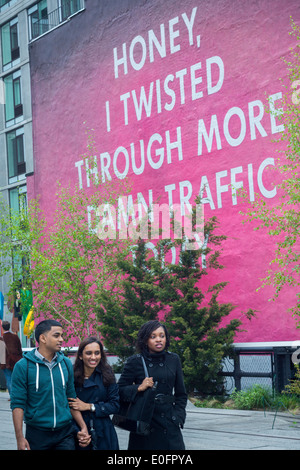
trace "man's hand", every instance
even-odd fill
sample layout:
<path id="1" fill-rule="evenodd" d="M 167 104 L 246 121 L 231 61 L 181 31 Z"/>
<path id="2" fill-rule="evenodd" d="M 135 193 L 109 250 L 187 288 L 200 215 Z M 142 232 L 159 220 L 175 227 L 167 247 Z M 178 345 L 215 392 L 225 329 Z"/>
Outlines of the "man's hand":
<path id="1" fill-rule="evenodd" d="M 17 449 L 20 450 L 30 450 L 30 446 L 23 434 L 23 419 L 24 413 L 23 409 L 19 408 L 15 408 L 12 413 L 15 432 L 17 444 Z"/>
<path id="2" fill-rule="evenodd" d="M 80 411 L 78 410 L 73 409 L 73 406 L 70 410 L 74 420 L 75 420 L 80 430 L 77 434 L 78 442 L 79 440 L 79 445 L 82 447 L 86 447 L 91 441 L 91 436 L 89 435 L 87 427 L 85 421 L 84 421 Z M 69 402 L 70 404 L 70 400 L 69 398 Z M 72 399 L 71 402 L 72 404 Z"/>
<path id="3" fill-rule="evenodd" d="M 28 442 L 24 436 L 17 438 L 17 450 L 31 450 Z"/>
<path id="4" fill-rule="evenodd" d="M 78 441 L 80 446 L 83 447 L 85 447 L 89 445 L 91 441 L 91 436 L 88 434 L 87 429 L 81 429 L 77 434 Z"/>

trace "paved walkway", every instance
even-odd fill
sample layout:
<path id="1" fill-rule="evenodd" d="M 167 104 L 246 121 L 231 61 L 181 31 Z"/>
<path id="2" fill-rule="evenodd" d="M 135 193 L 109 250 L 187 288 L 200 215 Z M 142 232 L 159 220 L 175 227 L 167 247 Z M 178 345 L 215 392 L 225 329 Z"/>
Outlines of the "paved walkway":
<path id="1" fill-rule="evenodd" d="M 278 413 L 274 423 L 274 413 L 257 411 L 222 410 L 197 408 L 189 402 L 187 408 L 187 418 L 183 432 L 185 442 L 187 450 L 300 450 L 300 416 L 294 416 L 288 413 Z M 0 450 L 16 450 L 16 443 L 7 392 L 0 392 Z M 117 429 L 121 451 L 127 449 L 128 433 Z"/>

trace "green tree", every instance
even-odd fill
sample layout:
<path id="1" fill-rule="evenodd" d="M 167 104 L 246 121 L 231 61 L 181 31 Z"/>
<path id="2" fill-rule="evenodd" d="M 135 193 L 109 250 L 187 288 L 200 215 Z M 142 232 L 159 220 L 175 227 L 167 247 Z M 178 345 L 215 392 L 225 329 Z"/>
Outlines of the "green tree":
<path id="1" fill-rule="evenodd" d="M 57 208 L 54 219 L 54 223 L 44 223 L 43 231 L 35 238 L 31 251 L 31 259 L 32 267 L 31 271 L 34 300 L 35 315 L 39 316 L 55 318 L 61 321 L 66 328 L 66 339 L 74 337 L 80 339 L 95 332 L 97 323 L 95 315 L 96 303 L 96 293 L 107 291 L 112 295 L 119 289 L 121 272 L 116 265 L 120 256 L 124 257 L 129 249 L 129 245 L 126 240 L 113 239 L 108 237 L 99 238 L 97 230 L 97 217 L 91 221 L 91 214 L 95 214 L 100 204 L 109 204 L 114 207 L 120 193 L 110 185 L 100 192 L 96 191 L 90 194 L 80 188 L 60 188 L 57 194 Z M 30 222 L 36 219 L 32 215 Z M 35 226 L 31 225 L 33 231 Z"/>
<path id="2" fill-rule="evenodd" d="M 10 305 L 17 299 L 17 293 L 19 293 L 21 298 L 20 307 L 20 315 L 26 315 L 30 309 L 31 303 L 30 248 L 31 250 L 31 234 L 29 230 L 27 210 L 25 200 L 25 196 L 21 194 L 19 204 L 20 208 L 19 211 L 10 208 L 4 199 L 0 194 L 0 277 L 6 277 L 9 290 L 7 294 Z"/>
<path id="3" fill-rule="evenodd" d="M 262 281 L 262 287 L 268 285 L 274 287 L 274 300 L 278 297 L 283 287 L 299 286 L 300 259 L 299 240 L 300 216 L 299 206 L 300 202 L 300 180 L 299 176 L 300 152 L 300 135 L 299 131 L 300 119 L 300 101 L 299 97 L 300 85 L 300 28 L 291 20 L 292 29 L 290 33 L 296 41 L 295 45 L 290 51 L 290 57 L 284 59 L 287 69 L 288 85 L 283 85 L 286 89 L 282 99 L 282 113 L 276 115 L 283 127 L 280 137 L 276 142 L 279 154 L 277 165 L 273 178 L 281 180 L 277 185 L 277 202 L 272 206 L 263 199 L 256 196 L 255 202 L 251 202 L 251 208 L 245 211 L 247 221 L 255 221 L 259 224 L 254 229 L 267 229 L 267 233 L 274 239 L 275 252 L 266 276 Z M 294 315 L 300 316 L 300 295 L 298 292 L 292 311 Z M 244 198 L 248 196 L 243 193 Z"/>
<path id="4" fill-rule="evenodd" d="M 20 282 L 28 289 L 32 289 L 35 320 L 45 318 L 56 318 L 64 325 L 66 341 L 74 337 L 78 341 L 88 334 L 96 332 L 96 320 L 95 316 L 96 300 L 95 294 L 107 290 L 112 295 L 117 292 L 120 285 L 121 272 L 117 265 L 118 257 L 125 257 L 129 250 L 129 241 L 112 238 L 100 229 L 99 206 L 116 207 L 118 198 L 129 190 L 128 182 L 108 182 L 101 185 L 96 178 L 92 179 L 95 152 L 93 138 L 89 137 L 87 153 L 82 157 L 89 162 L 91 187 L 87 190 L 77 188 L 64 188 L 58 184 L 56 195 L 57 204 L 55 214 L 48 215 L 48 220 L 41 210 L 38 200 L 29 201 L 28 210 L 21 214 L 14 214 L 3 201 L 0 220 L 1 258 L 0 270 L 2 275 L 11 271 L 13 252 L 14 259 L 22 260 L 14 265 L 11 287 L 12 293 Z"/>
<path id="5" fill-rule="evenodd" d="M 220 328 L 220 323 L 234 308 L 233 304 L 223 304 L 218 302 L 218 295 L 227 283 L 218 284 L 212 287 L 205 293 L 200 289 L 201 279 L 212 269 L 223 269 L 218 260 L 220 253 L 218 249 L 225 237 L 214 233 L 218 224 L 215 217 L 204 225 L 204 233 L 206 242 L 204 246 L 196 250 L 185 250 L 183 240 L 160 239 L 156 245 L 157 256 L 151 256 L 146 240 L 139 239 L 134 249 L 134 255 L 118 263 L 124 274 L 123 291 L 116 299 L 106 295 L 100 298 L 97 313 L 105 343 L 109 350 L 119 356 L 122 362 L 133 353 L 138 330 L 144 322 L 157 318 L 164 320 L 171 334 L 171 349 L 179 354 L 182 362 L 186 384 L 189 391 L 196 389 L 204 394 L 219 391 L 224 379 L 219 375 L 224 357 L 231 352 L 231 347 L 235 334 L 239 329 L 242 321 L 233 319 Z M 173 247 L 180 251 L 180 262 L 176 265 L 167 260 Z M 201 261 L 204 256 L 206 260 L 204 268 Z M 249 317 L 254 313 L 249 311 Z"/>
<path id="6" fill-rule="evenodd" d="M 99 323 L 99 329 L 104 340 L 105 345 L 110 352 L 116 354 L 119 358 L 119 364 L 121 368 L 125 360 L 135 352 L 135 343 L 138 331 L 143 323 L 157 318 L 162 306 L 159 300 L 158 291 L 159 288 L 156 282 L 156 275 L 151 269 L 151 259 L 146 245 L 146 241 L 139 239 L 136 245 L 131 247 L 131 256 L 118 260 L 118 267 L 123 273 L 122 285 L 120 290 L 113 295 L 109 292 L 103 290 L 98 293 L 97 316 Z"/>
<path id="7" fill-rule="evenodd" d="M 201 287 L 201 279 L 212 271 L 224 268 L 219 262 L 220 249 L 225 236 L 215 234 L 218 224 L 217 218 L 213 217 L 205 225 L 205 234 L 207 238 L 207 247 L 203 249 L 180 251 L 180 263 L 169 266 L 168 281 L 164 294 L 165 301 L 169 304 L 170 308 L 165 319 L 172 337 L 172 351 L 177 352 L 181 358 L 186 385 L 189 392 L 196 390 L 200 393 L 205 394 L 223 393 L 223 378 L 219 373 L 222 369 L 224 357 L 232 355 L 233 351 L 232 346 L 236 333 L 240 330 L 242 323 L 240 319 L 225 320 L 235 307 L 233 303 L 220 303 L 217 296 L 227 286 L 226 282 L 211 285 L 205 293 Z M 248 319 L 254 314 L 254 310 L 249 310 L 245 315 Z M 203 268 L 201 261 L 203 253 L 207 262 Z"/>

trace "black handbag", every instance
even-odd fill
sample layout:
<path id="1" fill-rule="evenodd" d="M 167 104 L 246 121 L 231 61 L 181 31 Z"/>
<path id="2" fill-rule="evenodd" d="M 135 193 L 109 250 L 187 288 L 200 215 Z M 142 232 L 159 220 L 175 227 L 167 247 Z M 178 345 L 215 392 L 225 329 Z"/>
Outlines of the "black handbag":
<path id="1" fill-rule="evenodd" d="M 114 425 L 124 430 L 135 433 L 139 435 L 146 436 L 150 434 L 150 424 L 152 417 L 154 408 L 157 382 L 156 381 L 152 388 L 146 389 L 142 394 L 138 394 L 134 402 L 120 402 L 120 409 L 118 414 L 113 415 L 112 421 Z M 144 360 L 143 356 L 139 355 L 143 363 L 145 377 L 149 377 L 148 371 Z"/>

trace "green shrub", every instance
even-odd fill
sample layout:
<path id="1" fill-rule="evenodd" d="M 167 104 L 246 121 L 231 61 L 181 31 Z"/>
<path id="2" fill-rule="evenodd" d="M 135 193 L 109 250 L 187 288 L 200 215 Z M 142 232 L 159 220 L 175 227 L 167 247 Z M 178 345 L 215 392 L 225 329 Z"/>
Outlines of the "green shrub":
<path id="1" fill-rule="evenodd" d="M 295 395 L 299 397 L 300 399 L 300 372 L 299 365 L 297 364 L 295 364 L 295 378 L 291 380 L 289 385 L 286 385 L 285 389 L 283 393 Z"/>
<path id="2" fill-rule="evenodd" d="M 195 406 L 201 408 L 211 408 L 222 409 L 226 408 L 226 406 L 224 402 L 221 397 L 214 398 L 216 397 L 210 397 L 212 398 L 198 399 L 194 402 L 194 404 Z"/>
<path id="3" fill-rule="evenodd" d="M 238 391 L 235 390 L 231 395 L 231 399 L 233 400 L 235 408 L 247 410 L 260 409 L 268 406 L 273 403 L 272 390 L 268 387 L 264 387 L 257 384 L 252 387 L 246 390 Z"/>
<path id="4" fill-rule="evenodd" d="M 257 384 L 246 390 L 240 391 L 235 390 L 230 396 L 229 399 L 224 397 L 212 397 L 204 399 L 197 398 L 194 403 L 196 407 L 203 408 L 212 408 L 235 409 L 251 410 L 280 411 L 289 411 L 297 414 L 300 410 L 300 393 L 298 388 L 298 394 L 293 392 L 294 387 L 287 386 L 285 391 L 281 393 L 273 393 L 271 387 L 265 387 Z M 298 378 L 298 387 L 300 383 Z"/>

